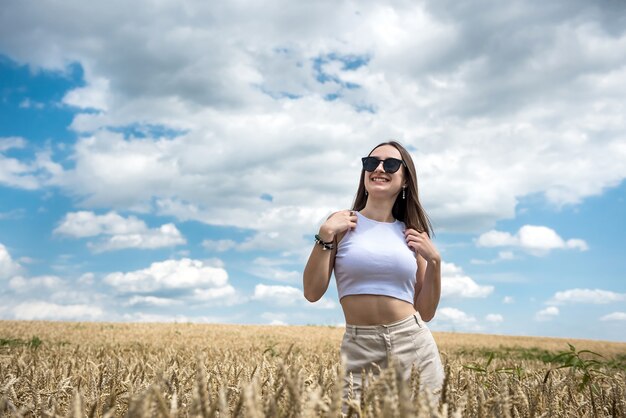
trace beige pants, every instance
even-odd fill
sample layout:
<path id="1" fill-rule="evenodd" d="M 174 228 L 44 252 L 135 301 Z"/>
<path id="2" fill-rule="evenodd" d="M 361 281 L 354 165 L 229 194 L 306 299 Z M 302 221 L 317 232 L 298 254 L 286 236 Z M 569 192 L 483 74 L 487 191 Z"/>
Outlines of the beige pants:
<path id="1" fill-rule="evenodd" d="M 364 326 L 346 324 L 346 328 L 341 345 L 340 353 L 345 366 L 343 394 L 344 404 L 343 413 L 347 411 L 345 402 L 348 398 L 350 377 L 352 373 L 354 399 L 360 400 L 362 384 L 361 370 L 372 371 L 376 375 L 378 370 L 372 363 L 376 363 L 381 369 L 388 367 L 390 357 L 394 355 L 394 360 L 402 375 L 402 380 L 409 381 L 413 363 L 420 374 L 420 390 L 428 389 L 438 396 L 444 379 L 444 372 L 437 346 L 429 329 L 419 315 L 416 313 L 406 318 L 389 324 Z"/>

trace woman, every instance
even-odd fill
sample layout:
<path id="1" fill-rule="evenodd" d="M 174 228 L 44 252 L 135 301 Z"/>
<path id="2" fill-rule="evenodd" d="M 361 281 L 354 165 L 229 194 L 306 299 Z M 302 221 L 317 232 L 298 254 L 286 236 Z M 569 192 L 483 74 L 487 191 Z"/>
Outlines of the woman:
<path id="1" fill-rule="evenodd" d="M 304 295 L 310 303 L 319 300 L 327 290 L 331 274 L 334 268 L 340 302 L 345 316 L 346 328 L 341 345 L 341 355 L 346 364 L 343 393 L 345 400 L 348 396 L 349 382 L 352 377 L 355 400 L 360 400 L 362 383 L 361 371 L 376 370 L 371 363 L 387 368 L 392 355 L 405 381 L 409 380 L 413 364 L 420 373 L 420 389 L 427 389 L 437 394 L 442 386 L 444 373 L 436 344 L 425 322 L 433 319 L 440 297 L 441 278 L 439 253 L 431 241 L 432 226 L 418 199 L 416 172 L 411 156 L 399 142 L 392 141 L 378 144 L 363 161 L 363 168 L 353 209 L 333 213 L 321 226 L 303 275 Z"/>

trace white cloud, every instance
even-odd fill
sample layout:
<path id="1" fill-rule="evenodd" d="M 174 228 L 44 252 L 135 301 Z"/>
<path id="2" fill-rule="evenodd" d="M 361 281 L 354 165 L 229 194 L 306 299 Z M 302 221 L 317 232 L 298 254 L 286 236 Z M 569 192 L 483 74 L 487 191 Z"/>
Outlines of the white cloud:
<path id="1" fill-rule="evenodd" d="M 52 293 L 46 293 L 39 297 L 46 298 L 46 301 L 67 305 L 85 305 L 110 306 L 114 303 L 111 299 L 111 294 L 103 293 L 95 288 L 88 285 L 75 286 L 73 283 L 69 283 L 65 281 L 64 286 L 53 291 Z M 48 288 L 44 290 L 48 292 Z"/>
<path id="2" fill-rule="evenodd" d="M 132 297 L 128 300 L 127 305 L 132 306 L 139 305 L 162 306 L 162 307 L 176 305 L 183 302 L 175 299 L 166 298 L 151 296 L 141 296 L 137 295 Z"/>
<path id="3" fill-rule="evenodd" d="M 27 109 L 31 108 L 38 109 L 42 109 L 45 107 L 44 103 L 39 102 L 32 100 L 29 98 L 24 98 L 19 104 L 19 108 L 23 108 Z"/>
<path id="4" fill-rule="evenodd" d="M 111 286 L 126 299 L 122 304 L 127 307 L 148 306 L 168 307 L 175 306 L 232 306 L 246 303 L 249 298 L 239 293 L 229 282 L 227 273 L 221 260 L 196 260 L 185 258 L 178 260 L 169 260 L 153 263 L 147 268 L 130 272 L 117 272 L 108 274 L 103 278 L 103 282 Z"/>
<path id="5" fill-rule="evenodd" d="M 457 323 L 461 323 L 465 324 L 470 323 L 474 323 L 477 319 L 458 309 L 450 307 L 445 307 L 438 310 L 438 319 L 451 321 Z"/>
<path id="6" fill-rule="evenodd" d="M 123 314 L 122 319 L 129 322 L 156 323 L 226 323 L 230 322 L 228 318 L 212 317 L 204 316 L 194 317 L 178 314 L 167 315 L 138 312 Z"/>
<path id="7" fill-rule="evenodd" d="M 26 145 L 26 140 L 21 137 L 0 137 L 0 152 L 7 151 L 11 149 L 23 149 Z"/>
<path id="8" fill-rule="evenodd" d="M 600 320 L 605 321 L 626 321 L 626 312 L 614 312 L 609 314 L 608 314 L 601 317 Z"/>
<path id="9" fill-rule="evenodd" d="M 259 199 L 257 203 L 255 198 L 237 202 L 238 207 L 233 206 L 222 208 L 214 206 L 210 209 L 191 203 L 185 203 L 175 199 L 157 199 L 156 204 L 156 212 L 161 215 L 174 216 L 181 220 L 192 220 L 224 226 L 230 225 L 255 231 L 254 235 L 239 243 L 219 242 L 207 241 L 210 250 L 229 247 L 241 251 L 261 250 L 266 251 L 282 251 L 285 256 L 297 256 L 302 261 L 307 256 L 313 244 L 312 235 L 329 213 L 330 206 L 317 207 L 310 207 L 302 206 L 302 202 L 306 202 L 308 198 L 304 197 L 298 205 L 286 204 L 281 207 L 271 207 L 269 202 Z M 303 231 L 308 231 L 312 234 L 310 239 L 303 239 Z M 344 198 L 346 206 L 349 198 Z M 212 190 L 206 193 L 216 193 Z M 215 198 L 222 199 L 222 195 Z M 250 194 L 257 192 L 251 190 Z M 229 193 L 226 189 L 223 193 Z"/>
<path id="10" fill-rule="evenodd" d="M 480 286 L 469 277 L 467 276 L 455 276 L 451 277 L 446 277 L 441 279 L 446 281 L 442 283 L 442 297 L 462 297 L 475 298 L 479 297 L 482 298 L 487 296 L 493 292 L 494 288 L 493 286 Z"/>
<path id="11" fill-rule="evenodd" d="M 334 302 L 323 297 L 319 300 L 312 304 L 304 298 L 302 290 L 290 286 L 257 284 L 255 287 L 254 293 L 251 299 L 273 304 L 280 306 L 295 306 L 310 307 L 322 309 L 333 309 L 337 306 Z"/>
<path id="12" fill-rule="evenodd" d="M 565 248 L 572 249 L 577 249 L 581 251 L 587 251 L 589 248 L 587 244 L 584 240 L 580 239 L 568 239 L 565 243 Z"/>
<path id="13" fill-rule="evenodd" d="M 493 286 L 481 286 L 468 276 L 464 274 L 462 269 L 452 263 L 442 262 L 441 297 L 457 297 L 478 298 L 482 298 L 487 296 L 493 292 L 494 288 Z"/>
<path id="14" fill-rule="evenodd" d="M 85 109 L 93 109 L 103 111 L 108 111 L 108 102 L 110 101 L 109 92 L 109 80 L 102 78 L 91 80 L 87 86 L 76 88 L 68 92 L 63 99 L 63 103 Z"/>
<path id="15" fill-rule="evenodd" d="M 141 220 L 134 216 L 125 218 L 113 211 L 103 215 L 97 215 L 93 212 L 88 211 L 68 212 L 59 226 L 55 228 L 54 233 L 77 238 L 91 237 L 103 234 L 110 235 L 123 235 L 144 232 L 147 228 L 146 224 Z"/>
<path id="16" fill-rule="evenodd" d="M 78 197 L 85 206 L 162 212 L 199 219 L 212 224 L 254 228 L 258 233 L 246 245 L 252 249 L 264 247 L 287 251 L 304 246 L 303 231 L 314 231 L 316 217 L 275 216 L 307 203 L 309 212 L 340 209 L 350 204 L 359 172 L 357 158 L 379 139 L 395 137 L 417 150 L 422 195 L 440 229 L 480 231 L 493 227 L 497 220 L 512 217 L 520 197 L 539 194 L 555 205 L 574 204 L 620 183 L 626 175 L 623 113 L 624 57 L 614 52 L 624 50 L 626 38 L 619 30 L 619 13 L 609 7 L 591 6 L 581 11 L 560 1 L 549 11 L 526 4 L 504 14 L 487 7 L 470 12 L 443 2 L 380 4 L 310 4 L 304 19 L 300 6 L 278 1 L 262 6 L 190 3 L 189 8 L 178 8 L 169 3 L 138 3 L 136 7 L 151 10 L 150 15 L 138 15 L 117 2 L 103 4 L 94 12 L 93 6 L 74 2 L 31 8 L 20 2 L 10 3 L 0 18 L 0 48 L 6 56 L 35 68 L 63 70 L 67 62 L 79 62 L 83 66 L 85 83 L 64 95 L 64 103 L 102 111 L 77 114 L 71 128 L 86 134 L 71 151 L 74 164 L 53 179 L 67 193 Z M 31 168 L 14 159 L 0 161 L 0 181 L 13 187 L 38 187 L 42 183 Z M 148 132 L 146 138 L 125 138 L 101 128 L 123 128 L 136 125 L 165 127 L 183 133 L 173 140 L 159 132 Z M 278 217 L 281 224 L 256 225 L 257 219 Z M 505 24 L 509 35 L 503 42 L 493 38 Z M 72 16 L 75 23 L 62 24 L 49 16 Z M 566 241 L 565 245 L 582 250 L 584 242 Z M 320 160 L 333 176 L 320 175 Z M 258 198 L 262 192 L 273 196 L 272 203 Z M 535 36 L 528 37 L 528 22 L 533 24 Z M 323 100 L 327 94 L 336 94 L 336 100 Z M 140 28 L 129 38 L 127 28 Z M 329 151 L 326 146 L 330 140 L 337 146 Z"/>
<path id="17" fill-rule="evenodd" d="M 579 303 L 602 304 L 624 301 L 626 300 L 626 293 L 620 293 L 599 289 L 585 289 L 575 288 L 557 292 L 554 295 L 547 303 L 552 304 Z"/>
<path id="18" fill-rule="evenodd" d="M 5 212 L 0 212 L 0 220 L 13 219 L 23 219 L 26 212 L 24 208 L 18 208 L 20 209 L 15 209 Z"/>
<path id="19" fill-rule="evenodd" d="M 186 241 L 174 224 L 169 223 L 150 230 L 145 223 L 134 216 L 125 218 L 114 212 L 110 212 L 104 215 L 100 215 L 87 211 L 81 211 L 67 214 L 59 226 L 53 232 L 57 234 L 77 238 L 92 237 L 100 235 L 109 235 L 98 241 L 88 243 L 88 247 L 97 252 L 109 251 L 130 248 L 152 249 L 186 244 Z"/>
<path id="20" fill-rule="evenodd" d="M 554 306 L 550 306 L 546 308 L 539 311 L 535 313 L 535 319 L 538 321 L 546 321 L 550 320 L 559 315 L 559 309 Z"/>
<path id="21" fill-rule="evenodd" d="M 459 329 L 471 331 L 477 331 L 482 329 L 475 316 L 470 315 L 463 311 L 452 307 L 444 307 L 438 309 L 435 318 L 438 328 L 455 330 Z"/>
<path id="22" fill-rule="evenodd" d="M 307 304 L 306 306 L 311 307 L 318 309 L 334 309 L 338 306 L 335 302 L 324 297 L 319 300 L 313 303 L 310 302 L 305 300 Z"/>
<path id="23" fill-rule="evenodd" d="M 482 234 L 478 239 L 476 244 L 479 246 L 487 247 L 508 246 L 514 246 L 520 243 L 518 239 L 507 232 L 505 232 L 494 230 L 492 230 Z"/>
<path id="24" fill-rule="evenodd" d="M 210 240 L 206 239 L 208 240 L 203 240 L 202 245 L 204 248 L 210 251 L 224 252 L 236 247 L 237 243 L 233 240 L 228 239 L 218 240 Z"/>
<path id="25" fill-rule="evenodd" d="M 205 265 L 218 268 L 225 268 L 225 264 L 221 259 L 214 257 L 210 258 L 206 258 L 202 260 Z"/>
<path id="26" fill-rule="evenodd" d="M 14 149 L 21 149 L 26 147 L 27 141 L 20 137 L 5 137 L 0 139 L 0 185 L 31 190 L 39 189 L 43 185 L 56 181 L 53 179 L 62 174 L 63 171 L 62 166 L 51 161 L 49 151 L 37 151 L 31 161 L 25 161 L 25 159 L 11 158 L 4 155 L 4 152 Z"/>
<path id="27" fill-rule="evenodd" d="M 511 260 L 515 258 L 515 256 L 513 252 L 511 251 L 500 251 L 498 254 L 498 259 L 503 260 Z"/>
<path id="28" fill-rule="evenodd" d="M 550 228 L 543 226 L 524 225 L 520 229 L 517 234 L 519 241 L 519 245 L 523 248 L 530 251 L 546 252 L 555 249 L 577 249 L 581 251 L 586 251 L 588 248 L 585 242 L 579 239 L 572 239 L 565 241 L 553 230 Z"/>
<path id="29" fill-rule="evenodd" d="M 64 284 L 64 280 L 59 277 L 46 275 L 47 276 L 39 276 L 30 278 L 26 278 L 22 276 L 15 276 L 9 280 L 9 288 L 18 293 L 30 292 L 38 290 L 43 290 L 50 291 L 62 287 Z"/>
<path id="30" fill-rule="evenodd" d="M 295 270 L 288 270 L 278 267 L 282 265 L 292 263 L 288 260 L 280 259 L 272 259 L 264 257 L 258 257 L 253 260 L 252 266 L 249 270 L 249 273 L 262 278 L 275 281 L 290 283 L 295 283 L 302 280 L 302 272 Z"/>
<path id="31" fill-rule="evenodd" d="M 92 249 L 96 252 L 100 252 L 132 248 L 151 249 L 167 247 L 185 244 L 186 242 L 175 225 L 171 224 L 165 224 L 155 229 L 149 230 L 143 233 L 123 235 L 117 235 L 109 237 L 99 242 L 93 243 L 88 243 L 88 247 Z"/>
<path id="32" fill-rule="evenodd" d="M 9 278 L 20 272 L 22 268 L 19 263 L 15 262 L 12 258 L 6 247 L 0 242 L 0 280 Z"/>
<path id="33" fill-rule="evenodd" d="M 266 320 L 267 320 L 269 325 L 288 325 L 289 314 L 285 313 L 271 312 L 263 312 L 260 317 Z"/>
<path id="34" fill-rule="evenodd" d="M 489 322 L 496 323 L 500 323 L 504 321 L 504 317 L 500 314 L 488 314 L 485 316 L 485 320 Z"/>
<path id="35" fill-rule="evenodd" d="M 4 302 L 7 306 L 5 312 L 13 312 L 16 319 L 79 319 L 80 313 L 84 307 L 94 307 L 92 311 L 85 310 L 87 317 L 94 318 L 102 313 L 101 309 L 97 307 L 107 297 L 92 287 L 95 275 L 91 273 L 83 273 L 75 282 L 69 278 L 64 278 L 54 275 L 44 275 L 29 277 L 21 266 L 13 261 L 5 246 L 0 243 L 0 279 L 6 280 L 5 293 L 9 298 Z M 29 306 L 36 310 L 32 313 L 28 313 Z M 22 259 L 32 260 L 27 257 L 22 257 Z M 24 301 L 27 295 L 30 300 Z"/>
<path id="36" fill-rule="evenodd" d="M 104 314 L 103 310 L 99 307 L 91 305 L 80 304 L 70 305 L 62 305 L 41 301 L 29 301 L 20 303 L 12 309 L 15 319 L 24 320 L 72 320 L 96 319 L 101 318 Z"/>
<path id="37" fill-rule="evenodd" d="M 504 296 L 501 303 L 508 304 L 514 303 L 514 298 L 510 296 Z"/>
<path id="38" fill-rule="evenodd" d="M 285 306 L 293 305 L 297 303 L 300 303 L 303 295 L 301 290 L 290 286 L 280 286 L 276 285 L 270 286 L 261 284 L 257 284 L 255 287 L 254 294 L 251 299 L 276 302 L 277 304 Z"/>
<path id="39" fill-rule="evenodd" d="M 509 246 L 518 247 L 534 255 L 540 256 L 548 254 L 551 250 L 558 249 L 577 249 L 581 251 L 588 251 L 588 246 L 584 240 L 578 239 L 563 240 L 553 229 L 544 226 L 524 225 L 519 230 L 515 236 L 505 232 L 494 230 L 489 231 L 480 235 L 476 242 L 479 247 L 490 247 Z"/>
<path id="40" fill-rule="evenodd" d="M 239 300 L 235 298 L 237 293 L 234 287 L 230 285 L 226 285 L 226 286 L 214 288 L 206 289 L 194 289 L 192 295 L 193 299 L 203 301 L 209 301 L 218 300 L 230 305 L 233 304 L 246 302 L 244 298 Z"/>
<path id="41" fill-rule="evenodd" d="M 81 284 L 87 285 L 91 285 L 94 283 L 95 279 L 95 274 L 91 273 L 92 272 L 88 272 L 83 274 L 78 278 L 78 283 Z"/>
<path id="42" fill-rule="evenodd" d="M 229 286 L 227 273 L 223 268 L 209 267 L 199 260 L 184 258 L 180 260 L 169 260 L 152 263 L 149 268 L 126 273 L 121 272 L 111 273 L 105 276 L 104 282 L 112 286 L 118 291 L 124 293 L 146 293 L 169 289 L 219 289 Z"/>
<path id="43" fill-rule="evenodd" d="M 471 264 L 485 265 L 490 264 L 494 264 L 503 261 L 507 261 L 515 259 L 515 254 L 511 251 L 500 251 L 497 257 L 493 259 L 489 260 L 473 259 L 470 260 Z"/>

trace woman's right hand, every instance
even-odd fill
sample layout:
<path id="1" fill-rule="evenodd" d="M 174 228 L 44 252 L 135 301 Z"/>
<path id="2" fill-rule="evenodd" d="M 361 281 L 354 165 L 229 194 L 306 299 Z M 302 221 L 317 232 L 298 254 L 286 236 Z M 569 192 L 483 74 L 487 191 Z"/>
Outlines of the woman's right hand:
<path id="1" fill-rule="evenodd" d="M 320 228 L 320 232 L 319 234 L 323 241 L 328 242 L 333 241 L 337 234 L 338 234 L 349 229 L 355 229 L 357 222 L 357 216 L 354 210 L 343 210 L 331 214 Z"/>

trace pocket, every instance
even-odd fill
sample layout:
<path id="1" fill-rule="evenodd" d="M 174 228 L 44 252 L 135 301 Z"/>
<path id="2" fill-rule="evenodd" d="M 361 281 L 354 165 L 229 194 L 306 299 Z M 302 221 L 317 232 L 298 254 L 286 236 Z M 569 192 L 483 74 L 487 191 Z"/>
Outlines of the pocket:
<path id="1" fill-rule="evenodd" d="M 423 321 L 419 312 L 419 311 L 416 310 L 414 314 L 415 315 L 416 315 L 418 323 L 419 326 L 422 327 L 426 325 L 424 321 Z"/>
<path id="2" fill-rule="evenodd" d="M 428 327 L 423 323 L 422 323 L 420 328 L 415 330 L 412 334 L 412 339 L 414 346 L 415 350 L 418 350 L 430 344 L 435 344 L 434 339 Z"/>
<path id="3" fill-rule="evenodd" d="M 381 363 L 386 357 L 386 352 L 384 343 L 380 335 L 352 335 L 348 334 L 343 340 L 341 350 L 341 355 L 345 356 L 346 364 L 346 372 L 351 372 L 355 373 L 360 372 L 362 368 L 369 370 L 372 362 Z"/>

